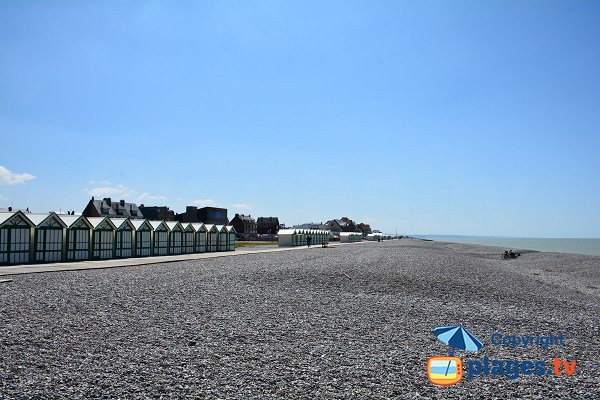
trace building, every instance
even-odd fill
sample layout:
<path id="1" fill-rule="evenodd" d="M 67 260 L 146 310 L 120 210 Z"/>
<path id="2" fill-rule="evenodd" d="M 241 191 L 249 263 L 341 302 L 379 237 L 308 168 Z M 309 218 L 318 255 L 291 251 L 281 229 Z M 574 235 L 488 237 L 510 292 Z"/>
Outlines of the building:
<path id="1" fill-rule="evenodd" d="M 227 218 L 227 209 L 211 207 L 206 207 L 198 209 L 196 206 L 186 206 L 186 213 L 177 214 L 175 217 L 176 221 L 192 223 L 199 222 L 210 224 L 223 225 L 227 225 L 229 222 Z"/>
<path id="2" fill-rule="evenodd" d="M 328 221 L 325 224 L 328 230 L 336 233 L 343 232 L 358 232 L 360 231 L 354 222 L 350 219 L 346 217 L 342 217 L 341 219 L 336 219 Z"/>
<path id="3" fill-rule="evenodd" d="M 279 222 L 278 217 L 259 217 L 257 220 L 257 234 L 276 234 L 279 230 Z"/>
<path id="4" fill-rule="evenodd" d="M 197 206 L 187 206 L 186 209 L 185 213 L 179 213 L 175 215 L 175 220 L 184 223 L 194 223 L 201 222 L 200 217 Z"/>
<path id="5" fill-rule="evenodd" d="M 363 234 L 363 236 L 365 236 L 371 233 L 372 233 L 372 231 L 370 225 L 371 224 L 359 223 L 357 226 L 361 231 Z"/>
<path id="6" fill-rule="evenodd" d="M 293 229 L 294 228 L 302 229 L 325 230 L 329 230 L 329 229 L 326 225 L 321 222 L 322 223 L 308 222 L 310 223 L 306 223 L 298 225 L 294 225 Z"/>
<path id="7" fill-rule="evenodd" d="M 146 206 L 142 203 L 139 208 L 142 213 L 144 217 L 150 220 L 158 220 L 158 221 L 162 220 L 171 221 L 175 220 L 175 213 L 166 206 Z"/>
<path id="8" fill-rule="evenodd" d="M 229 225 L 229 221 L 227 215 L 227 209 L 223 208 L 209 207 L 205 207 L 198 209 L 198 213 L 200 222 L 207 224 L 224 225 Z"/>
<path id="9" fill-rule="evenodd" d="M 101 200 L 96 200 L 92 197 L 82 214 L 87 217 L 121 217 L 135 219 L 139 219 L 144 218 L 144 216 L 136 204 L 132 203 L 126 203 L 124 199 L 114 203 L 110 198 L 105 198 Z"/>
<path id="10" fill-rule="evenodd" d="M 230 225 L 234 226 L 235 229 L 238 234 L 246 235 L 255 235 L 257 232 L 257 225 L 255 220 L 249 215 L 239 214 L 235 214 L 235 217 L 231 220 Z"/>

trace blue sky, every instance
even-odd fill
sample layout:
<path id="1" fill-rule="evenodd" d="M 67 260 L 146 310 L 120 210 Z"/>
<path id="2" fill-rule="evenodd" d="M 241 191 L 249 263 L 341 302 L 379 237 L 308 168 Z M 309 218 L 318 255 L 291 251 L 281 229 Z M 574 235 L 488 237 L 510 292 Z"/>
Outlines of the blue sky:
<path id="1" fill-rule="evenodd" d="M 262 1 L 179 2 L 0 1 L 0 205 L 41 211 L 73 209 L 81 212 L 91 195 L 162 205 L 181 213 L 187 204 L 214 205 L 257 216 L 277 216 L 288 225 L 347 216 L 388 232 L 553 237 L 600 237 L 600 73 L 600 3 L 593 1 Z"/>

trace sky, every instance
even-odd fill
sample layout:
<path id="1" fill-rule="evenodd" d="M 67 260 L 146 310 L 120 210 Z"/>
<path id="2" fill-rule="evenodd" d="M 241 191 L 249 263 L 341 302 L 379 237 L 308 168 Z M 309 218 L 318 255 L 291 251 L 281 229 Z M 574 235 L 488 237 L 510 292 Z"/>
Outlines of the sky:
<path id="1" fill-rule="evenodd" d="M 92 195 L 153 205 L 166 205 L 180 213 L 188 205 L 228 207 L 230 219 L 237 212 L 259 216 L 278 216 L 286 226 L 347 216 L 388 233 L 486 235 L 542 237 L 600 237 L 600 2 L 575 0 L 401 1 L 85 1 L 0 1 L 0 207 L 28 208 L 33 211 L 83 210 Z"/>

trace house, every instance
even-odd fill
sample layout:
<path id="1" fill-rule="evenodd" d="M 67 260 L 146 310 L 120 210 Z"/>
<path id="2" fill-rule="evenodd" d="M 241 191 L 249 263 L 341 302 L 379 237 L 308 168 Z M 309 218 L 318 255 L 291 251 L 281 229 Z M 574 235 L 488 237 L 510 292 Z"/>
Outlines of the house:
<path id="1" fill-rule="evenodd" d="M 336 233 L 343 232 L 355 232 L 360 231 L 352 220 L 346 217 L 342 217 L 341 219 L 336 219 L 328 221 L 325 224 L 328 230 Z"/>
<path id="2" fill-rule="evenodd" d="M 360 223 L 356 226 L 362 231 L 364 237 L 365 236 L 368 234 L 372 233 L 372 231 L 370 225 L 371 224 Z"/>
<path id="3" fill-rule="evenodd" d="M 247 235 L 245 236 L 251 235 L 255 235 L 257 232 L 257 226 L 256 222 L 250 215 L 238 214 L 236 213 L 233 219 L 231 220 L 230 225 L 234 226 L 235 229 L 238 234 Z"/>
<path id="4" fill-rule="evenodd" d="M 227 209 L 211 207 L 206 207 L 198 209 L 196 206 L 186 206 L 186 213 L 180 213 L 175 216 L 175 220 L 180 222 L 197 223 L 201 222 L 206 224 L 227 225 L 229 222 L 227 216 Z"/>
<path id="5" fill-rule="evenodd" d="M 142 219 L 144 216 L 136 204 L 132 203 L 126 203 L 124 199 L 114 203 L 110 198 L 105 198 L 101 200 L 96 200 L 92 197 L 82 214 L 87 217 L 121 217 L 135 219 Z"/>
<path id="6" fill-rule="evenodd" d="M 142 203 L 139 208 L 146 219 L 157 221 L 164 220 L 169 221 L 173 221 L 175 218 L 175 213 L 166 206 L 146 206 Z"/>
<path id="7" fill-rule="evenodd" d="M 278 217 L 259 217 L 257 220 L 257 234 L 276 234 L 279 229 L 279 222 Z"/>

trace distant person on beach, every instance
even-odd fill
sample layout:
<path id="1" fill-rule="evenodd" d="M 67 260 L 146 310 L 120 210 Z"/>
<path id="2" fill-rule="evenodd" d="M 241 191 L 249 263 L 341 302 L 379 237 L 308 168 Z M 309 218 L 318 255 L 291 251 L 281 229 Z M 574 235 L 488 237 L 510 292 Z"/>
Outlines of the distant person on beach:
<path id="1" fill-rule="evenodd" d="M 306 237 L 308 247 L 310 247 L 311 246 L 312 238 L 311 236 L 307 236 L 307 239 Z"/>

